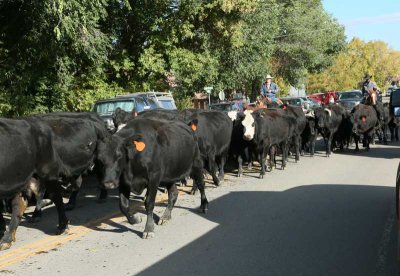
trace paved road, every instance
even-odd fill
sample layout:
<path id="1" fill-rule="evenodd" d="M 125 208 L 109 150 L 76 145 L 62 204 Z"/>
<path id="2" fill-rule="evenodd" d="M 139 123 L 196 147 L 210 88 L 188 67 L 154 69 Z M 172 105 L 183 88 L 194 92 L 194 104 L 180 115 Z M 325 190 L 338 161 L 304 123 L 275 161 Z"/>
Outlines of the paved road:
<path id="1" fill-rule="evenodd" d="M 118 200 L 114 193 L 106 204 L 96 204 L 96 191 L 94 187 L 87 187 L 82 195 L 78 208 L 70 213 L 71 227 L 68 235 L 55 236 L 56 213 L 53 207 L 46 208 L 43 221 L 34 225 L 23 222 L 17 234 L 17 243 L 10 250 L 0 253 L 0 275 L 11 275 L 240 275 L 396 275 L 396 224 L 394 212 L 394 196 L 395 174 L 400 155 L 399 143 L 386 146 L 375 145 L 370 151 L 357 154 L 350 150 L 343 153 L 335 153 L 328 159 L 321 153 L 312 158 L 305 155 L 297 165 L 292 160 L 285 171 L 275 170 L 262 180 L 257 179 L 258 172 L 247 172 L 245 177 L 239 179 L 231 175 L 221 187 L 208 186 L 207 193 L 210 203 L 209 213 L 203 215 L 197 211 L 200 201 L 199 196 L 192 196 L 182 193 L 173 214 L 173 220 L 165 226 L 156 226 L 156 237 L 151 240 L 142 240 L 139 235 L 144 228 L 144 221 L 138 225 L 130 226 L 118 212 Z M 164 207 L 165 196 L 160 195 L 156 215 L 161 215 Z"/>

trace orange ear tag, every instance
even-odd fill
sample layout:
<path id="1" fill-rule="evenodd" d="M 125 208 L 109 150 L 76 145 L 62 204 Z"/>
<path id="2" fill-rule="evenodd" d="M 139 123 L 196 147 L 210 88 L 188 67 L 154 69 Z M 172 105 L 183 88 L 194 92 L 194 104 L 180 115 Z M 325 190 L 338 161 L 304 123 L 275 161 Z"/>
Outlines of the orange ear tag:
<path id="1" fill-rule="evenodd" d="M 133 143 L 135 146 L 137 151 L 141 152 L 145 149 L 145 145 L 146 146 L 144 142 L 138 141 L 133 141 Z"/>
<path id="2" fill-rule="evenodd" d="M 196 131 L 197 130 L 197 126 L 195 124 L 191 124 L 191 127 L 193 131 Z"/>

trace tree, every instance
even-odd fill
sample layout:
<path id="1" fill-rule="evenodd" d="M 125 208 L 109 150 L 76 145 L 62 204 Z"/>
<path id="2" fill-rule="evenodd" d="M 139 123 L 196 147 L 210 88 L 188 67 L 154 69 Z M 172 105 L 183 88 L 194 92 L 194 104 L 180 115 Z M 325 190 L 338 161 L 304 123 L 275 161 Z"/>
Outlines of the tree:
<path id="1" fill-rule="evenodd" d="M 277 74 L 281 76 L 288 81 L 291 85 L 296 86 L 305 83 L 308 72 L 319 72 L 325 68 L 332 64 L 336 55 L 344 48 L 345 44 L 344 28 L 330 15 L 324 10 L 320 0 L 310 0 L 288 0 L 281 3 L 280 15 L 281 21 L 279 34 L 276 38 L 276 49 L 272 61 L 273 66 Z"/>
<path id="2" fill-rule="evenodd" d="M 316 74 L 310 74 L 308 87 L 310 92 L 326 91 L 331 90 L 339 91 L 355 89 L 360 89 L 360 83 L 366 73 L 371 74 L 374 80 L 381 89 L 389 86 L 392 78 L 400 75 L 400 52 L 390 49 L 386 43 L 379 41 L 364 42 L 358 38 L 353 38 L 344 51 L 338 55 L 333 65 L 320 73 Z"/>
<path id="3" fill-rule="evenodd" d="M 90 91 L 93 87 L 89 84 L 96 78 L 101 80 L 104 73 L 102 67 L 107 58 L 107 53 L 110 46 L 110 39 L 100 31 L 98 23 L 100 19 L 106 16 L 106 0 L 83 1 L 73 0 L 66 1 L 62 0 L 51 1 L 47 0 L 40 1 L 26 0 L 3 0 L 0 7 L 0 33 L 2 42 L 0 50 L 2 63 L 0 70 L 2 98 L 10 104 L 12 114 L 21 115 L 32 111 L 38 112 L 69 109 L 74 111 L 77 102 L 86 97 L 75 91 Z M 77 86 L 81 88 L 77 90 L 73 88 Z"/>

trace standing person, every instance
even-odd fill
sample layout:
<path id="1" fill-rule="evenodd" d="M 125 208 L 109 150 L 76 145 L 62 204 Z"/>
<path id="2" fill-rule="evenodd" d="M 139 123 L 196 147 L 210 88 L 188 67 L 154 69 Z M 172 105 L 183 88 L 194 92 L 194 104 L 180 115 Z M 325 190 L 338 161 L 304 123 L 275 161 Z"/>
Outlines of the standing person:
<path id="1" fill-rule="evenodd" d="M 267 74 L 265 84 L 264 82 L 261 88 L 261 96 L 265 98 L 270 102 L 278 102 L 276 95 L 279 91 L 279 88 L 276 83 L 272 82 L 272 78 L 273 79 L 271 75 L 268 75 Z"/>

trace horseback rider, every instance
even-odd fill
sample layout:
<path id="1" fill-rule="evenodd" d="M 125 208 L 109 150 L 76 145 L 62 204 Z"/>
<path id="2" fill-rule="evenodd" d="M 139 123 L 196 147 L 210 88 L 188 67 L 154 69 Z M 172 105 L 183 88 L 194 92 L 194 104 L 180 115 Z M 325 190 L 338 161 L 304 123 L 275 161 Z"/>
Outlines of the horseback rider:
<path id="1" fill-rule="evenodd" d="M 266 81 L 263 84 L 261 88 L 260 95 L 261 93 L 262 98 L 264 98 L 269 102 L 277 102 L 277 103 L 281 102 L 277 97 L 276 99 L 276 95 L 279 91 L 279 88 L 277 84 L 272 81 L 273 77 L 272 76 L 268 74 L 266 77 Z"/>
<path id="2" fill-rule="evenodd" d="M 377 114 L 378 120 L 382 120 L 381 115 L 377 107 L 378 89 L 376 83 L 371 80 L 372 76 L 368 74 L 366 74 L 364 78 L 364 81 L 362 85 L 362 94 L 364 98 L 365 104 L 367 104 L 372 105 L 372 106 L 375 110 Z"/>

